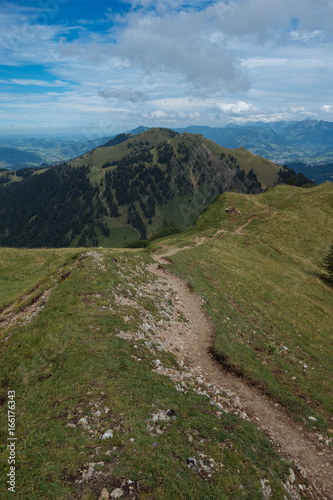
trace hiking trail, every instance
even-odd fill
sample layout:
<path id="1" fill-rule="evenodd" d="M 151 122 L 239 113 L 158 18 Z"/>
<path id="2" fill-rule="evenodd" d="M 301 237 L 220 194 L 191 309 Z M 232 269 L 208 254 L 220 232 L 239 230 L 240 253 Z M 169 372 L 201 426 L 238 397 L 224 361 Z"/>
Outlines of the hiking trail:
<path id="1" fill-rule="evenodd" d="M 333 477 L 331 473 L 333 469 L 333 454 L 331 449 L 314 435 L 292 419 L 280 405 L 241 378 L 225 371 L 220 363 L 216 361 L 210 351 L 212 345 L 214 330 L 202 307 L 199 297 L 194 294 L 183 280 L 162 266 L 170 263 L 168 257 L 191 247 L 187 246 L 182 248 L 173 248 L 161 253 L 151 255 L 156 262 L 148 267 L 149 271 L 167 280 L 167 284 L 176 291 L 186 314 L 190 319 L 190 326 L 191 334 L 183 352 L 187 365 L 207 382 L 219 386 L 224 390 L 235 392 L 240 402 L 239 408 L 243 410 L 243 415 L 259 429 L 265 433 L 278 451 L 282 455 L 292 462 L 297 472 L 302 476 L 309 479 L 313 487 L 312 498 L 323 500 L 333 499 Z M 203 244 L 206 238 L 197 238 L 196 245 Z"/>

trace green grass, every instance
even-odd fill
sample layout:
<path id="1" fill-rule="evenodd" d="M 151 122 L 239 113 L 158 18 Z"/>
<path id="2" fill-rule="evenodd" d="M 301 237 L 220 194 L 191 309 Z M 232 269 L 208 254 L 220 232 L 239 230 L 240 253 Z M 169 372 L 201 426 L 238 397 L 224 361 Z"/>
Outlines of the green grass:
<path id="1" fill-rule="evenodd" d="M 276 184 L 278 180 L 278 174 L 280 167 L 274 163 L 260 156 L 254 154 L 244 148 L 241 147 L 230 151 L 233 151 L 233 155 L 238 161 L 247 174 L 252 168 L 256 174 L 258 178 L 262 183 L 265 188 L 270 188 Z"/>
<path id="2" fill-rule="evenodd" d="M 38 285 L 44 282 L 49 282 L 50 277 L 59 267 L 64 265 L 78 250 L 59 249 L 46 249 L 22 250 L 10 248 L 1 248 L 0 255 L 0 312 L 4 308 L 32 290 Z"/>
<path id="3" fill-rule="evenodd" d="M 333 400 L 332 359 L 332 289 L 323 278 L 322 260 L 333 239 L 333 207 L 332 203 L 333 187 L 329 182 L 307 191 L 289 186 L 280 186 L 259 196 L 249 196 L 232 193 L 225 194 L 202 215 L 193 229 L 182 235 L 177 235 L 162 243 L 183 246 L 192 241 L 196 235 L 207 235 L 207 240 L 204 245 L 185 250 L 171 257 L 174 263 L 173 270 L 179 273 L 194 286 L 195 290 L 204 297 L 207 311 L 214 323 L 215 329 L 214 352 L 230 369 L 239 372 L 254 381 L 290 411 L 299 420 L 323 431 L 332 425 Z M 240 210 L 240 215 L 226 215 L 225 208 L 232 205 Z M 253 216 L 257 216 L 238 235 L 234 230 Z M 229 231 L 225 235 L 221 233 L 213 237 L 219 229 Z M 316 417 L 318 422 L 309 422 L 308 416 Z"/>
<path id="4" fill-rule="evenodd" d="M 204 499 L 208 498 L 231 499 L 262 499 L 261 479 L 268 479 L 275 499 L 284 499 L 284 491 L 280 481 L 287 474 L 288 464 L 272 450 L 268 441 L 253 425 L 225 413 L 219 418 L 207 399 L 190 390 L 185 394 L 178 392 L 171 380 L 153 372 L 155 356 L 142 341 L 133 342 L 117 337 L 116 331 L 137 331 L 143 321 L 143 313 L 159 317 L 161 301 L 157 295 L 154 300 L 136 293 L 138 286 L 147 286 L 155 280 L 143 267 L 146 258 L 143 252 L 99 250 L 105 272 L 98 261 L 88 254 L 84 260 L 75 260 L 70 275 L 54 289 L 44 309 L 26 327 L 12 326 L 10 339 L 0 345 L 1 385 L 0 389 L 1 413 L 0 423 L 1 441 L 0 469 L 2 480 L 8 471 L 6 442 L 7 390 L 16 390 L 17 461 L 15 498 L 22 499 L 97 499 L 104 486 L 110 491 L 120 486 L 122 480 L 131 479 L 141 492 L 140 499 Z M 203 453 L 224 466 L 210 477 L 201 477 L 186 466 L 186 459 Z M 146 427 L 153 412 L 173 408 L 178 418 L 167 424 L 163 435 L 150 436 Z M 102 473 L 91 482 L 78 483 L 83 469 L 91 462 L 104 462 L 95 468 Z M 29 251 L 21 250 L 12 256 L 12 265 L 29 266 Z M 115 305 L 115 294 L 138 300 L 138 309 L 132 305 Z M 177 367 L 176 360 L 167 353 L 159 352 L 158 357 L 165 366 Z M 107 429 L 114 429 L 113 439 L 101 440 L 95 431 L 101 433 Z M 89 419 L 90 431 L 78 425 L 78 420 L 85 416 Z M 13 498 L 1 483 L 1 498 Z M 125 316 L 131 316 L 131 323 L 125 322 Z M 101 410 L 102 416 L 96 416 L 96 410 Z M 63 260 L 68 259 L 68 253 L 64 252 Z M 78 427 L 67 427 L 68 422 Z"/>

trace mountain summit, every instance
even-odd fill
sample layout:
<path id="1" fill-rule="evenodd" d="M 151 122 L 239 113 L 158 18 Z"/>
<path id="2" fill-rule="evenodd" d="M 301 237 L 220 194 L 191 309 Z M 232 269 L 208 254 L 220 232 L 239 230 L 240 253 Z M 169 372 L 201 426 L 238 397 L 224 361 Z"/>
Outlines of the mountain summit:
<path id="1" fill-rule="evenodd" d="M 138 239 L 145 239 L 160 230 L 166 221 L 182 230 L 190 227 L 215 196 L 226 191 L 236 191 L 240 193 L 259 193 L 263 187 L 269 187 L 278 181 L 279 167 L 242 149 L 228 150 L 199 135 L 186 133 L 180 134 L 168 129 L 155 128 L 137 135 L 123 134 L 67 164 L 52 168 L 41 174 L 3 188 L 0 193 L 0 200 L 2 244 L 8 246 L 46 247 L 98 245 L 120 247 Z"/>

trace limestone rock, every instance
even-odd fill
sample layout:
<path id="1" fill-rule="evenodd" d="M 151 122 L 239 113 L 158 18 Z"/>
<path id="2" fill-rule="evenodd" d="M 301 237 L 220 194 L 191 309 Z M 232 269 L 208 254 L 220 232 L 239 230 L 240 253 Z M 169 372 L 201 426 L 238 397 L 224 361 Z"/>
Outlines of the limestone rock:
<path id="1" fill-rule="evenodd" d="M 122 498 L 124 494 L 124 491 L 120 488 L 116 488 L 116 489 L 112 491 L 111 496 L 112 499 L 115 499 Z"/>
<path id="2" fill-rule="evenodd" d="M 102 438 L 103 440 L 109 438 L 113 438 L 113 431 L 109 429 L 110 430 L 105 431 L 103 435 L 102 434 Z"/>
<path id="3" fill-rule="evenodd" d="M 99 498 L 99 500 L 109 500 L 110 496 L 109 498 L 109 493 L 107 489 L 105 488 L 104 487 Z"/>

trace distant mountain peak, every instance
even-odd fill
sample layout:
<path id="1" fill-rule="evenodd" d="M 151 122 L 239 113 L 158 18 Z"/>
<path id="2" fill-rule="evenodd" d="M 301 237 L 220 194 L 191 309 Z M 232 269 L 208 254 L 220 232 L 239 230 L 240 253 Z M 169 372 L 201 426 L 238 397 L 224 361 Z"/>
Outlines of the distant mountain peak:
<path id="1" fill-rule="evenodd" d="M 139 126 L 134 129 L 130 131 L 130 134 L 137 135 L 146 131 L 149 130 L 149 127 L 146 127 L 141 125 Z"/>
<path id="2" fill-rule="evenodd" d="M 127 133 L 121 133 L 123 134 L 119 134 L 115 137 L 110 139 L 108 142 L 101 146 L 99 147 L 111 147 L 120 144 L 130 138 L 133 137 L 133 134 Z"/>

